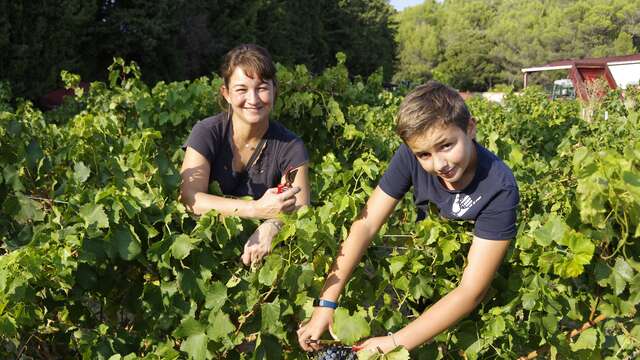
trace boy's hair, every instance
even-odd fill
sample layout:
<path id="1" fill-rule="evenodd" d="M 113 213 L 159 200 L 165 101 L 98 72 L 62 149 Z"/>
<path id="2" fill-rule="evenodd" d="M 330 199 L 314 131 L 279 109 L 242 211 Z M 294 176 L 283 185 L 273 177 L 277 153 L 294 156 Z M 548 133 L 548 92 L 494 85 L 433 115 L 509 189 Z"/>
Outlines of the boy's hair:
<path id="1" fill-rule="evenodd" d="M 238 66 L 242 68 L 248 76 L 252 77 L 256 76 L 263 80 L 272 80 L 275 87 L 276 83 L 276 68 L 268 51 L 263 47 L 253 44 L 241 44 L 228 52 L 225 56 L 222 64 L 220 68 L 220 73 L 224 81 L 225 86 L 228 86 L 229 81 L 232 74 Z"/>
<path id="2" fill-rule="evenodd" d="M 435 126 L 444 126 L 454 124 L 466 132 L 471 115 L 462 98 L 457 91 L 443 84 L 436 81 L 430 81 L 425 84 L 418 86 L 406 96 L 400 106 L 397 117 L 396 132 L 401 138 L 405 142 L 417 135 L 423 134 L 429 129 Z"/>

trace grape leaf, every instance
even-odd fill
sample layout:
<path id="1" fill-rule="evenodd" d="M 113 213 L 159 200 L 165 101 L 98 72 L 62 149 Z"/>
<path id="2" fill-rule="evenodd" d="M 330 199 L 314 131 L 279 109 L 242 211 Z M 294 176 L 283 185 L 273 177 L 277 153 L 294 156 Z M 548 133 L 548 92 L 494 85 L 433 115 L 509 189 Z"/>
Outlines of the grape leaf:
<path id="1" fill-rule="evenodd" d="M 172 335 L 178 338 L 182 338 L 201 333 L 204 331 L 204 326 L 199 321 L 192 317 L 187 317 L 181 321 L 180 325 L 175 329 Z"/>
<path id="2" fill-rule="evenodd" d="M 126 227 L 118 226 L 113 232 L 112 238 L 113 244 L 116 248 L 118 253 L 122 259 L 127 260 L 133 260 L 136 256 L 140 254 L 141 250 L 141 246 L 140 241 L 137 235 L 134 231 L 132 227 Z"/>
<path id="3" fill-rule="evenodd" d="M 109 228 L 109 221 L 104 209 L 103 205 L 90 203 L 81 207 L 79 213 L 81 217 L 85 222 L 86 228 L 94 224 L 99 228 Z"/>
<path id="4" fill-rule="evenodd" d="M 343 308 L 338 308 L 335 312 L 334 317 L 333 330 L 336 336 L 343 342 L 347 344 L 352 344 L 365 337 L 369 336 L 370 332 L 370 328 L 369 325 L 361 313 L 357 312 L 352 316 L 350 315 L 348 310 Z"/>
<path id="5" fill-rule="evenodd" d="M 357 352 L 357 356 L 358 360 L 409 360 L 410 356 L 409 352 L 403 347 L 400 346 L 385 354 L 380 354 L 377 350 L 373 349 L 363 350 Z"/>
<path id="6" fill-rule="evenodd" d="M 209 325 L 207 329 L 207 334 L 209 338 L 213 340 L 217 340 L 222 339 L 226 337 L 232 332 L 236 330 L 228 315 L 219 311 L 211 312 L 208 319 Z"/>
<path id="7" fill-rule="evenodd" d="M 206 334 L 201 332 L 189 336 L 186 340 L 181 343 L 180 350 L 187 353 L 189 359 L 198 360 L 204 360 L 208 358 L 209 353 L 207 347 L 209 339 Z"/>
<path id="8" fill-rule="evenodd" d="M 205 304 L 205 308 L 215 311 L 219 310 L 225 302 L 227 298 L 227 289 L 225 285 L 218 281 L 208 286 L 205 296 L 206 297 Z"/>
<path id="9" fill-rule="evenodd" d="M 187 234 L 182 234 L 175 237 L 174 241 L 171 246 L 172 256 L 177 259 L 181 260 L 186 258 L 193 249 L 195 248 L 193 239 L 191 239 Z"/>
<path id="10" fill-rule="evenodd" d="M 89 177 L 91 173 L 91 172 L 90 168 L 85 165 L 82 161 L 75 163 L 74 168 L 74 172 L 73 177 L 76 182 L 80 183 L 84 183 Z"/>
<path id="11" fill-rule="evenodd" d="M 591 350 L 595 349 L 598 341 L 598 334 L 596 329 L 591 328 L 582 332 L 574 343 L 571 343 L 570 346 L 573 351 L 584 350 Z"/>
<path id="12" fill-rule="evenodd" d="M 567 228 L 566 224 L 558 217 L 552 215 L 543 226 L 535 231 L 533 235 L 536 240 L 537 244 L 541 246 L 549 246 L 553 241 L 561 243 Z"/>
<path id="13" fill-rule="evenodd" d="M 280 306 L 279 302 L 275 301 L 277 302 L 262 304 L 261 307 L 261 328 L 262 332 L 269 333 L 274 335 L 280 338 L 284 338 L 286 335 L 282 322 L 281 318 L 282 318 Z"/>
<path id="14" fill-rule="evenodd" d="M 273 254 L 268 256 L 264 264 L 260 270 L 258 279 L 260 283 L 266 286 L 270 286 L 276 281 L 279 271 L 282 267 L 282 258 L 275 254 Z"/>

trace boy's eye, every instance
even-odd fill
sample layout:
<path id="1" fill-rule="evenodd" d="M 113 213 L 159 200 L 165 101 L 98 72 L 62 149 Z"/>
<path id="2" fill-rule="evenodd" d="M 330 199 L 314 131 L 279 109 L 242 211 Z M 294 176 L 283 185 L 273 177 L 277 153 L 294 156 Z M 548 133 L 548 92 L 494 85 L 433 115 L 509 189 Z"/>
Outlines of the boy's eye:
<path id="1" fill-rule="evenodd" d="M 419 159 L 424 160 L 428 159 L 430 156 L 430 154 L 428 153 L 418 153 L 417 156 Z"/>
<path id="2" fill-rule="evenodd" d="M 442 149 L 446 150 L 447 149 L 451 148 L 453 144 L 451 143 L 447 143 L 443 145 L 442 144 Z"/>

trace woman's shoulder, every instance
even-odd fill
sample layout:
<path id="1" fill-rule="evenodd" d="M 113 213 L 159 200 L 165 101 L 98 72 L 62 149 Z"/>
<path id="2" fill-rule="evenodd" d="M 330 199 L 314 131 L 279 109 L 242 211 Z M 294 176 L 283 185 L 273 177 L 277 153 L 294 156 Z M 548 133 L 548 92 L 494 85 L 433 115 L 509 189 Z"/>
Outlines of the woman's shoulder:
<path id="1" fill-rule="evenodd" d="M 302 142 L 302 139 L 293 132 L 280 123 L 276 121 L 271 120 L 269 127 L 269 137 L 280 142 L 287 143 L 298 142 Z"/>
<path id="2" fill-rule="evenodd" d="M 268 148 L 274 155 L 276 159 L 280 159 L 282 161 L 282 169 L 286 168 L 289 165 L 296 167 L 308 161 L 309 155 L 304 144 L 303 140 L 294 133 L 278 122 L 270 121 L 268 133 Z"/>
<path id="3" fill-rule="evenodd" d="M 219 131 L 225 128 L 227 124 L 227 117 L 226 113 L 220 113 L 200 120 L 194 125 L 194 129 L 204 130 L 207 129 L 213 131 Z"/>

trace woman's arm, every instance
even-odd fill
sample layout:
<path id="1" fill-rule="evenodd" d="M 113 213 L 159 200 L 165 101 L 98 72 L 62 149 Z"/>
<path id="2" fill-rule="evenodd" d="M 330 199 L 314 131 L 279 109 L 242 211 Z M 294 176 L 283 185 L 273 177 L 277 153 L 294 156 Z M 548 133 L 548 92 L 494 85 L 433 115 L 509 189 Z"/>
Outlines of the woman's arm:
<path id="1" fill-rule="evenodd" d="M 468 263 L 464 271 L 460 284 L 452 291 L 438 301 L 419 317 L 402 329 L 391 336 L 372 338 L 362 344 L 361 349 L 375 349 L 379 348 L 385 352 L 392 350 L 397 345 L 401 345 L 410 350 L 419 346 L 453 325 L 463 317 L 469 313 L 480 303 L 490 286 L 496 272 L 509 246 L 510 240 L 490 240 L 474 237 L 468 256 Z"/>
<path id="2" fill-rule="evenodd" d="M 252 265 L 260 260 L 271 251 L 271 244 L 273 239 L 279 231 L 282 225 L 281 221 L 274 219 L 262 223 L 246 242 L 241 259 L 245 265 Z M 305 164 L 297 168 L 296 176 L 292 186 L 301 190 L 295 196 L 295 209 L 309 205 L 309 194 L 308 165 Z M 286 182 L 285 176 L 282 177 L 282 183 Z M 268 189 L 271 191 L 276 189 Z"/>
<path id="3" fill-rule="evenodd" d="M 295 195 L 299 192 L 301 188 L 294 187 L 280 194 L 275 193 L 272 189 L 267 190 L 264 196 L 258 200 L 245 200 L 229 198 L 208 194 L 208 190 L 210 170 L 210 165 L 207 159 L 197 151 L 190 147 L 187 147 L 181 170 L 182 180 L 180 198 L 190 212 L 200 215 L 214 209 L 224 215 L 232 215 L 247 218 L 267 219 L 276 217 L 282 212 L 289 212 L 293 210 L 297 202 Z"/>
<path id="4" fill-rule="evenodd" d="M 386 221 L 397 204 L 398 200 L 388 195 L 377 186 L 356 221 L 352 225 L 348 236 L 341 246 L 320 296 L 322 299 L 336 302 L 351 275 L 353 270 L 359 262 L 374 235 Z M 334 309 L 317 307 L 314 312 L 309 322 L 298 330 L 298 338 L 300 346 L 306 351 L 317 350 L 314 346 L 304 343 L 308 339 L 318 339 L 331 325 Z"/>

